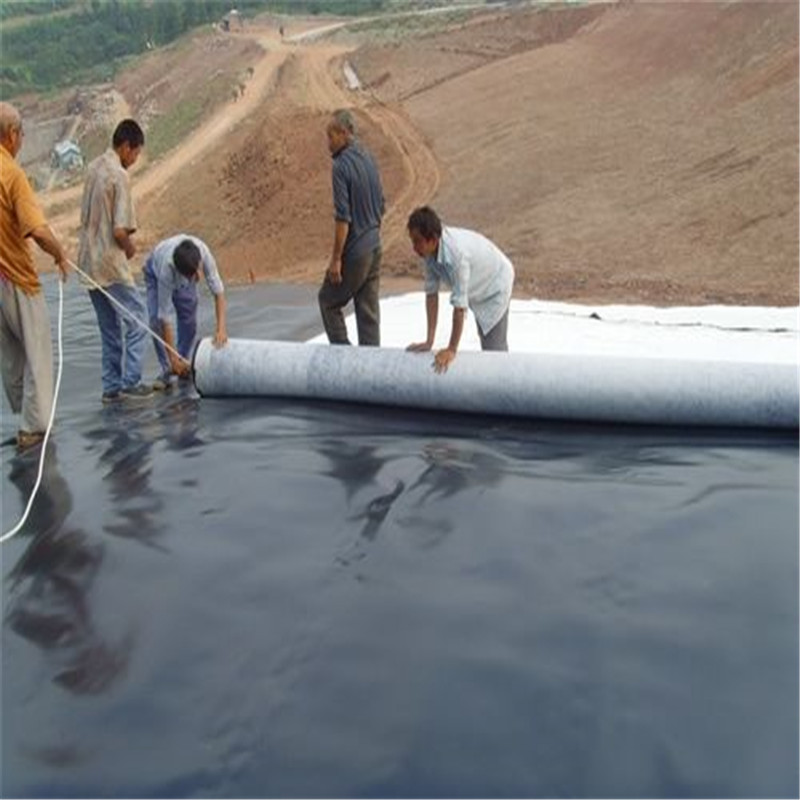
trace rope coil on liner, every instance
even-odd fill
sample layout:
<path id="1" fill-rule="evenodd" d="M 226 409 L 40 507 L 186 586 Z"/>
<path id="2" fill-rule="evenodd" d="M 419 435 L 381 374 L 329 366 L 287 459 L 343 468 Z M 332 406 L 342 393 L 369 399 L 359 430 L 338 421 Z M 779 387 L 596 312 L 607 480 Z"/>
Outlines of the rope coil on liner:
<path id="1" fill-rule="evenodd" d="M 41 451 L 37 478 L 25 509 L 18 523 L 11 529 L 0 537 L 0 544 L 4 543 L 12 538 L 22 527 L 27 520 L 42 479 L 47 444 L 50 437 L 55 415 L 63 370 L 63 312 L 64 298 L 63 279 L 59 278 L 58 283 L 59 288 L 58 331 L 58 366 L 51 412 L 43 440 L 41 444 Z M 148 332 L 166 348 L 183 361 L 187 360 L 171 346 L 167 342 L 133 314 L 87 274 L 71 261 L 67 261 L 68 265 L 74 269 L 90 283 L 99 290 L 127 316 Z"/>

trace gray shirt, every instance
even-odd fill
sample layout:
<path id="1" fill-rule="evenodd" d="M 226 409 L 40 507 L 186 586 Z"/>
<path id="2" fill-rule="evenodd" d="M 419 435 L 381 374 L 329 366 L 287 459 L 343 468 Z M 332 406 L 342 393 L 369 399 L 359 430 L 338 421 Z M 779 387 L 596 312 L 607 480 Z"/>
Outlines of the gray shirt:
<path id="1" fill-rule="evenodd" d="M 335 220 L 349 223 L 349 228 L 343 251 L 343 258 L 357 257 L 372 251 L 380 246 L 380 227 L 385 208 L 385 201 L 379 171 L 371 155 L 355 140 L 333 156 L 333 199 Z"/>

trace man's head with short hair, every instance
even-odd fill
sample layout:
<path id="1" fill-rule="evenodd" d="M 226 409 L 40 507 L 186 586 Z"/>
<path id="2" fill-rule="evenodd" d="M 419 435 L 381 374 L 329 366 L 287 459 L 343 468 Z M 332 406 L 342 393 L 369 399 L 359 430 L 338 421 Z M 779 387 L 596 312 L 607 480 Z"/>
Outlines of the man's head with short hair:
<path id="1" fill-rule="evenodd" d="M 112 146 L 116 148 L 127 142 L 132 148 L 143 147 L 145 139 L 143 131 L 139 124 L 134 120 L 129 118 L 121 121 L 115 128 L 112 139 Z"/>
<path id="2" fill-rule="evenodd" d="M 135 163 L 144 144 L 144 134 L 138 123 L 132 119 L 124 119 L 116 126 L 112 138 L 112 147 L 118 155 L 123 168 L 127 169 Z"/>
<path id="3" fill-rule="evenodd" d="M 409 217 L 407 227 L 413 248 L 417 254 L 423 257 L 429 257 L 437 252 L 442 233 L 442 223 L 435 211 L 430 206 L 422 206 L 414 210 Z"/>
<path id="4" fill-rule="evenodd" d="M 23 128 L 20 114 L 16 107 L 6 102 L 0 102 L 0 142 L 14 158 L 22 147 Z"/>
<path id="5" fill-rule="evenodd" d="M 356 125 L 354 117 L 351 111 L 347 109 L 338 109 L 332 113 L 332 123 L 336 125 L 339 129 L 352 135 L 356 135 Z"/>
<path id="6" fill-rule="evenodd" d="M 347 109 L 340 109 L 333 112 L 329 123 L 327 127 L 327 133 L 329 149 L 334 156 L 350 143 L 356 134 L 356 124 L 352 113 Z"/>
<path id="7" fill-rule="evenodd" d="M 173 263 L 178 272 L 185 277 L 191 279 L 196 278 L 199 270 L 202 258 L 200 250 L 192 240 L 188 239 L 184 239 L 178 244 L 173 252 Z"/>

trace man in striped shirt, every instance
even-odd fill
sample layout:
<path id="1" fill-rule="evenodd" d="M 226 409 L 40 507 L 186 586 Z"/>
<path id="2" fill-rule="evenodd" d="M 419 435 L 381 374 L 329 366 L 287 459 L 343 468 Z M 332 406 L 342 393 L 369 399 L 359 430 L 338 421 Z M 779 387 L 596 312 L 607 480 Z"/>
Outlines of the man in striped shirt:
<path id="1" fill-rule="evenodd" d="M 102 402 L 108 404 L 122 400 L 137 401 L 152 398 L 152 387 L 141 382 L 143 359 L 146 341 L 146 308 L 129 264 L 137 251 L 133 238 L 137 224 L 128 171 L 136 162 L 144 145 L 144 132 L 134 119 L 124 119 L 116 126 L 110 147 L 90 163 L 84 187 L 81 210 L 81 231 L 78 261 L 80 269 L 90 277 L 93 283 L 89 295 L 95 311 L 101 336 Z"/>

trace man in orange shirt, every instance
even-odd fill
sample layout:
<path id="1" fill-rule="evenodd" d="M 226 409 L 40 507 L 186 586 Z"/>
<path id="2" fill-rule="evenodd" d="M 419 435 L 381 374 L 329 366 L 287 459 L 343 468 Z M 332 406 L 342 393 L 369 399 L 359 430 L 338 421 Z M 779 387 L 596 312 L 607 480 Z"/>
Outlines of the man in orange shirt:
<path id="1" fill-rule="evenodd" d="M 2 376 L 4 388 L 13 413 L 21 413 L 21 426 L 17 436 L 17 447 L 24 449 L 40 442 L 44 436 L 52 408 L 53 392 L 52 348 L 49 315 L 28 240 L 33 239 L 42 250 L 53 257 L 63 280 L 67 275 L 67 258 L 62 246 L 49 227 L 26 175 L 15 160 L 22 146 L 24 132 L 20 115 L 15 106 L 0 101 L 0 350 L 2 354 Z"/>

